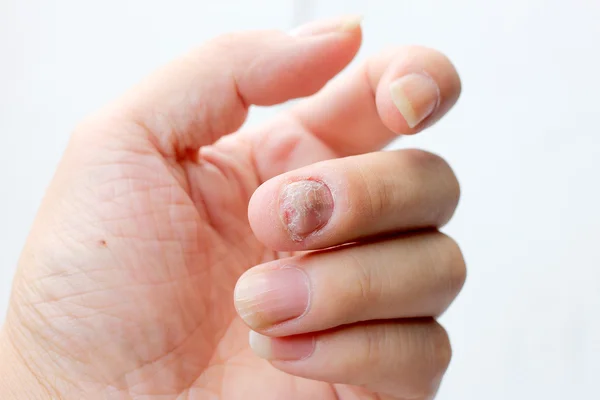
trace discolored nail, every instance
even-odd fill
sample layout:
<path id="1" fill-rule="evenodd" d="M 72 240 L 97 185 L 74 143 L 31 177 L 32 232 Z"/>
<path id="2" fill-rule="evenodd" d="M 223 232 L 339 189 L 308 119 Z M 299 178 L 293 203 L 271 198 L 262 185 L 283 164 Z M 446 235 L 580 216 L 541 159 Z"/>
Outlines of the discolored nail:
<path id="1" fill-rule="evenodd" d="M 284 267 L 284 268 L 259 272 L 250 272 L 242 276 L 236 286 L 234 293 L 234 302 L 239 315 L 252 329 L 259 330 L 265 329 L 282 322 L 299 317 L 304 313 L 308 307 L 310 295 L 308 277 L 302 270 L 294 267 Z"/>
<path id="2" fill-rule="evenodd" d="M 296 241 L 300 241 L 315 231 L 323 227 L 329 220 L 333 212 L 334 202 L 330 189 L 323 182 L 312 180 L 303 180 L 287 184 L 282 190 L 280 194 L 279 206 L 280 216 L 282 222 L 289 233 L 292 240 Z"/>
<path id="3" fill-rule="evenodd" d="M 314 36 L 322 34 L 333 33 L 337 32 L 342 33 L 352 32 L 356 30 L 360 27 L 362 20 L 362 16 L 349 16 L 331 20 L 309 22 L 296 28 L 289 33 L 293 36 Z"/>
<path id="4" fill-rule="evenodd" d="M 314 337 L 308 336 L 302 336 L 275 338 L 271 338 L 250 330 L 249 339 L 249 343 L 251 348 L 256 355 L 264 359 L 282 361 L 294 361 L 308 358 L 314 352 L 315 346 L 315 342 Z"/>
<path id="5" fill-rule="evenodd" d="M 402 115 L 410 128 L 414 128 L 430 115 L 431 115 L 440 102 L 440 91 L 438 86 L 434 79 L 425 74 L 415 73 L 411 73 L 400 78 L 393 82 L 390 86 L 391 97 L 395 105 Z"/>

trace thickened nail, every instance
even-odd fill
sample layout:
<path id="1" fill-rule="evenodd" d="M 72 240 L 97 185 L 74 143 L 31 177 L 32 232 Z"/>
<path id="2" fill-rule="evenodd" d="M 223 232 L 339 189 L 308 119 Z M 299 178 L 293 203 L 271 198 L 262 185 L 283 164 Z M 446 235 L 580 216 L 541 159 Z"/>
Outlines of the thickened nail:
<path id="1" fill-rule="evenodd" d="M 285 186 L 281 192 L 279 205 L 280 209 L 280 218 L 285 227 L 294 241 L 300 241 L 315 231 L 323 227 L 329 220 L 333 212 L 334 201 L 330 190 L 324 183 L 313 180 L 304 180 L 291 183 Z"/>
<path id="2" fill-rule="evenodd" d="M 390 85 L 390 91 L 393 102 L 404 118 L 407 124 L 410 128 L 414 128 L 430 115 L 431 115 L 439 103 L 440 99 L 440 91 L 438 85 L 432 78 L 425 74 L 412 73 L 399 78 Z"/>
<path id="3" fill-rule="evenodd" d="M 293 267 L 285 267 L 278 269 L 255 272 L 251 271 L 242 276 L 236 286 L 234 293 L 234 302 L 239 315 L 252 329 L 259 330 L 266 329 L 277 324 L 300 316 L 305 313 L 309 303 L 309 285 L 307 275 L 300 269 Z"/>

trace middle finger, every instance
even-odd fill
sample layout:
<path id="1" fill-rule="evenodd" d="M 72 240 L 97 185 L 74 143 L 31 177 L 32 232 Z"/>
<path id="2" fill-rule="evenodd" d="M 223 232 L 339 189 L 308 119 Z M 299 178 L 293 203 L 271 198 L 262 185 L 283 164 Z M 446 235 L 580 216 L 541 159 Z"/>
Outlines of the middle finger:
<path id="1" fill-rule="evenodd" d="M 238 313 L 253 330 L 275 336 L 285 336 L 323 330 L 360 321 L 435 316 L 444 311 L 460 290 L 465 280 L 465 265 L 460 250 L 454 241 L 441 233 L 434 231 L 409 234 L 378 242 L 352 246 L 345 246 L 321 252 L 274 261 L 250 269 L 239 279 L 235 292 L 235 300 Z"/>

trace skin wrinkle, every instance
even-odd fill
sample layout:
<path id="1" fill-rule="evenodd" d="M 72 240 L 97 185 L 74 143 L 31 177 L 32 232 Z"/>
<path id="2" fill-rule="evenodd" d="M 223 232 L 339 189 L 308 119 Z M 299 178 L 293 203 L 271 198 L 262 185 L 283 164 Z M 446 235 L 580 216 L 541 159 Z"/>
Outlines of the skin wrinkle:
<path id="1" fill-rule="evenodd" d="M 51 386 L 44 377 L 36 373 L 34 369 L 30 365 L 27 359 L 20 351 L 18 346 L 13 342 L 12 337 L 10 333 L 1 336 L 7 337 L 8 341 L 7 345 L 10 346 L 14 353 L 21 362 L 24 367 L 27 370 L 49 398 L 59 400 L 63 400 L 63 398 L 59 391 L 52 385 Z M 4 329 L 2 333 L 6 332 Z"/>
<path id="2" fill-rule="evenodd" d="M 230 144 L 229 137 L 226 136 L 213 146 L 207 146 L 203 149 L 209 148 L 212 152 L 202 157 L 202 161 L 210 162 L 219 171 L 227 178 L 232 178 L 233 181 L 239 183 L 236 185 L 239 189 L 241 198 L 249 200 L 253 193 L 255 188 L 258 187 L 261 182 L 257 179 L 258 175 L 253 157 L 251 145 L 247 142 L 243 141 L 237 141 L 238 145 L 224 148 L 227 150 L 221 150 L 219 145 L 226 146 Z M 240 160 L 249 160 L 241 164 Z M 251 173 L 248 173 L 248 163 L 249 165 Z M 246 156 L 240 157 L 241 153 Z M 249 183 L 249 177 L 251 178 Z"/>
<path id="3" fill-rule="evenodd" d="M 47 375 L 39 374 L 31 365 L 36 365 L 38 371 L 39 369 L 39 365 L 37 365 L 37 357 L 25 357 L 25 355 L 18 350 L 17 339 L 15 335 L 19 333 L 24 344 L 27 341 L 24 336 L 29 336 L 32 338 L 38 336 L 48 341 L 48 345 L 46 348 L 40 348 L 36 350 L 48 354 L 48 355 L 53 354 L 61 357 L 61 355 L 57 353 L 51 353 L 51 351 L 60 351 L 61 349 L 56 346 L 56 344 L 48 340 L 42 332 L 32 330 L 31 327 L 27 326 L 27 320 L 21 318 L 21 324 L 16 326 L 15 328 L 17 332 L 10 330 L 5 330 L 10 343 L 14 343 L 14 349 L 18 356 L 23 359 L 23 362 L 27 369 L 31 370 L 32 375 L 37 382 L 41 381 L 47 383 L 41 387 L 46 391 L 52 391 L 56 390 L 58 398 L 60 398 L 60 394 L 58 388 L 54 385 L 49 384 Z M 50 362 L 59 369 L 52 372 L 55 376 L 60 374 L 61 370 L 57 360 L 53 357 L 50 357 Z M 71 381 L 68 375 L 60 376 L 60 378 L 65 382 L 70 384 L 75 388 L 75 383 Z M 19 315 L 21 309 L 12 309 L 11 311 Z M 37 317 L 43 320 L 45 319 L 41 314 Z M 12 315 L 9 312 L 9 319 Z M 39 353 L 34 355 L 38 357 Z M 29 347 L 25 346 L 26 350 Z"/>
<path id="4" fill-rule="evenodd" d="M 231 299 L 235 281 L 243 271 L 282 255 L 297 252 L 274 252 L 259 242 L 248 224 L 248 199 L 262 181 L 256 159 L 270 150 L 242 143 L 242 135 L 230 136 L 214 145 L 218 160 L 199 164 L 196 149 L 230 130 L 246 112 L 251 100 L 267 104 L 316 89 L 337 72 L 356 51 L 361 33 L 357 26 L 353 31 L 291 41 L 285 34 L 252 42 L 237 34 L 206 48 L 188 61 L 164 72 L 118 105 L 126 111 L 113 108 L 111 119 L 130 117 L 134 122 L 98 126 L 111 132 L 98 133 L 70 147 L 54 181 L 25 253 L 35 252 L 21 263 L 22 270 L 36 277 L 54 273 L 54 278 L 38 279 L 39 286 L 23 289 L 30 281 L 21 277 L 17 285 L 23 301 L 50 298 L 54 300 L 32 306 L 46 321 L 30 315 L 29 327 L 48 339 L 29 341 L 29 346 L 54 350 L 52 346 L 71 352 L 64 356 L 35 354 L 37 372 L 54 380 L 52 371 L 69 371 L 69 379 L 82 384 L 72 398 L 118 397 L 140 400 L 208 397 L 210 391 L 226 400 L 251 395 L 294 400 L 304 397 L 332 400 L 334 386 L 288 375 L 255 358 L 247 347 L 248 330 L 236 315 Z M 284 167 L 295 168 L 330 156 L 334 150 L 313 148 L 322 142 L 309 130 L 301 130 L 297 138 L 281 148 L 294 160 L 280 160 Z M 357 130 L 370 132 L 368 125 L 341 129 L 333 123 L 339 110 L 334 106 L 345 101 L 338 87 L 330 86 L 322 99 L 333 105 L 313 121 L 326 136 L 328 125 L 361 153 L 368 144 L 356 140 Z M 344 223 L 346 215 L 364 213 L 353 192 L 341 169 L 330 175 L 321 170 L 334 202 L 341 198 L 333 223 Z M 363 108 L 363 99 L 351 98 L 350 110 L 362 109 L 351 120 L 379 121 L 374 91 Z M 312 233 L 311 244 L 319 246 L 320 235 L 337 235 L 334 224 Z M 298 127 L 284 123 L 272 131 L 283 138 Z M 256 230 L 282 231 L 273 206 L 274 220 Z M 316 197 L 317 189 L 311 188 L 297 197 L 305 202 Z M 275 205 L 279 194 L 275 190 L 267 195 Z M 279 164 L 260 167 L 281 173 Z M 323 219 L 323 209 L 312 209 L 318 220 Z M 76 275 L 55 273 L 66 269 L 76 270 Z M 347 386 L 348 398 L 355 396 L 354 388 Z M 210 60 L 217 59 L 227 64 L 221 68 Z M 310 206 L 300 210 L 306 217 L 311 211 Z M 428 57 L 416 57 L 414 62 L 426 62 Z M 372 128 L 379 137 L 381 125 Z M 334 162 L 323 164 L 335 170 Z M 309 375 L 319 373 L 317 365 Z"/>
<path id="5" fill-rule="evenodd" d="M 272 177 L 267 170 L 262 169 L 258 166 L 268 166 L 270 170 L 274 164 L 276 166 L 285 161 L 283 168 L 287 170 L 288 160 L 293 158 L 293 154 L 297 146 L 300 142 L 300 138 L 293 134 L 281 136 L 276 128 L 276 122 L 267 127 L 265 132 L 260 135 L 251 136 L 247 139 L 245 138 L 251 134 L 241 135 L 242 140 L 249 142 L 251 147 L 251 151 L 250 155 L 252 166 L 258 178 L 259 185 Z M 258 153 L 260 148 L 260 156 Z M 258 157 L 261 158 L 259 162 Z"/>
<path id="6" fill-rule="evenodd" d="M 221 153 L 225 155 L 219 163 L 217 159 L 209 157 L 203 157 L 203 160 L 209 162 L 225 177 L 230 176 L 240 183 L 239 187 L 242 198 L 249 199 L 251 195 L 251 189 L 247 188 L 248 184 L 242 185 L 243 182 L 247 182 L 248 179 L 242 179 L 242 174 L 253 176 L 257 176 L 256 173 L 248 172 L 243 173 L 244 167 L 243 165 L 234 163 L 230 164 L 232 159 L 227 153 L 235 152 L 236 154 L 239 149 L 239 145 L 233 148 L 227 148 L 221 152 L 216 146 L 210 146 L 212 154 L 219 154 Z M 253 235 L 252 231 L 248 229 L 242 236 L 238 236 L 239 232 L 237 230 L 233 232 L 236 236 L 234 237 L 229 237 L 228 233 L 233 233 L 231 232 L 222 232 L 221 237 L 228 242 L 231 248 L 237 251 L 240 242 L 248 243 L 252 243 Z M 251 150 L 247 148 L 246 153 L 251 158 Z M 214 223 L 210 223 L 212 228 L 217 229 Z M 259 186 L 257 182 L 255 186 Z M 202 198 L 204 196 L 197 196 Z"/>
<path id="7" fill-rule="evenodd" d="M 182 347 L 193 337 L 196 330 L 200 328 L 198 324 L 195 329 L 195 330 L 185 336 L 179 343 L 175 343 L 173 348 L 172 348 L 167 351 L 162 355 L 154 359 L 145 360 L 141 366 L 136 366 L 134 370 L 124 372 L 123 376 L 125 376 L 129 373 L 133 372 L 151 365 L 159 363 L 163 358 L 166 358 L 173 354 L 177 354 L 177 350 Z M 118 317 L 111 315 L 109 316 L 112 317 L 118 318 Z M 98 347 L 102 347 L 101 343 Z"/>
<path id="8" fill-rule="evenodd" d="M 77 273 L 78 274 L 82 274 L 88 277 L 89 279 L 88 281 L 92 282 L 97 280 L 97 276 L 93 277 L 89 275 L 96 272 L 105 274 L 103 273 L 114 271 L 114 272 L 123 271 L 124 269 L 120 267 L 116 266 L 118 267 L 111 268 L 91 269 L 91 270 L 87 268 L 80 269 Z M 117 287 L 115 288 L 127 287 L 127 285 Z M 155 242 L 159 243 L 162 241 L 157 241 Z M 42 280 L 43 277 L 38 278 Z M 176 241 L 172 243 L 176 244 Z M 75 275 L 77 274 L 73 274 L 71 275 Z M 141 282 L 136 282 L 139 283 Z"/>
<path id="9" fill-rule="evenodd" d="M 84 271 L 80 271 L 85 274 L 87 273 Z M 112 288 L 113 290 L 116 288 Z M 77 295 L 76 293 L 75 295 Z"/>
<path id="10" fill-rule="evenodd" d="M 189 282 L 190 278 L 197 278 L 193 276 L 184 276 L 170 280 L 158 282 L 136 282 L 124 285 L 109 287 L 111 288 L 98 288 L 97 290 L 74 293 L 67 296 L 61 296 L 60 298 L 39 300 L 39 302 L 32 302 L 27 305 L 33 306 L 44 304 L 51 304 L 57 302 L 61 302 L 86 295 L 108 292 L 130 288 L 137 288 L 147 286 L 151 287 L 170 286 L 184 282 Z M 87 275 L 87 272 L 82 274 Z M 119 270 L 117 267 L 115 270 Z"/>
<path id="11" fill-rule="evenodd" d="M 177 180 L 186 193 L 190 193 L 190 191 L 193 186 L 189 180 L 189 177 L 185 170 L 185 166 L 182 162 L 186 159 L 178 160 L 177 158 L 167 157 L 162 152 L 157 138 L 149 129 L 146 125 L 132 118 L 131 123 L 139 129 L 141 129 L 151 145 L 151 150 L 140 152 L 139 150 L 140 146 L 132 146 L 135 148 L 128 150 L 127 155 L 138 154 L 151 157 L 152 161 L 158 160 L 165 167 L 169 168 L 174 173 L 170 174 Z M 118 158 L 118 164 L 120 167 L 129 165 L 123 160 Z M 131 166 L 136 167 L 140 166 L 139 160 L 136 162 L 132 162 Z M 157 153 L 164 155 L 162 157 L 156 157 Z M 192 161 L 196 160 L 198 156 L 194 156 Z M 141 148 L 147 147 L 142 145 Z"/>
<path id="12" fill-rule="evenodd" d="M 127 380 L 127 375 L 145 368 L 150 367 L 161 362 L 162 360 L 172 356 L 176 359 L 170 362 L 174 364 L 177 360 L 177 357 L 181 358 L 185 357 L 185 354 L 177 354 L 177 351 L 183 347 L 193 338 L 195 333 L 201 328 L 201 324 L 198 324 L 194 330 L 178 344 L 174 344 L 176 346 L 164 354 L 154 359 L 149 360 L 145 361 L 143 365 L 138 367 L 134 370 L 128 371 L 124 373 L 125 380 Z M 189 381 L 182 386 L 185 388 L 190 388 L 191 384 L 197 379 L 192 374 Z M 154 371 L 154 373 L 147 377 L 145 381 L 138 383 L 138 385 L 145 383 L 158 374 L 161 371 Z M 167 365 L 161 365 L 162 369 L 167 369 L 168 362 Z M 135 386 L 128 385 L 129 390 L 132 390 Z"/>
<path id="13" fill-rule="evenodd" d="M 360 293 L 360 297 L 356 299 L 357 305 L 363 304 L 367 304 L 377 301 L 373 297 L 376 292 L 374 289 L 373 279 L 371 269 L 364 265 L 364 262 L 351 251 L 345 253 L 345 256 L 349 258 L 354 267 L 350 269 L 357 272 L 358 276 L 356 282 L 358 288 L 357 292 Z M 360 307 L 356 307 L 355 310 L 360 313 L 361 312 Z"/>
<path id="14" fill-rule="evenodd" d="M 293 108 L 289 110 L 284 114 L 290 117 L 288 118 L 294 122 L 292 123 L 299 125 L 300 129 L 299 132 L 305 133 L 310 131 L 311 135 L 311 139 L 317 141 L 317 143 L 322 144 L 322 147 L 327 149 L 327 150 L 331 151 L 331 158 L 341 157 L 344 154 L 340 152 L 333 152 L 332 148 L 322 139 L 326 137 L 316 126 L 310 125 L 309 119 L 299 116 Z M 298 137 L 298 143 L 302 140 Z"/>

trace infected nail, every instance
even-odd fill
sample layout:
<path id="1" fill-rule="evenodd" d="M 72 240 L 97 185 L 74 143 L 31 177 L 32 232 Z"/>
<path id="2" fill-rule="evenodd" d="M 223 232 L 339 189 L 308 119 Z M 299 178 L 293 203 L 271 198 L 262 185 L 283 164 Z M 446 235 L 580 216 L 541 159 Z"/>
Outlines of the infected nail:
<path id="1" fill-rule="evenodd" d="M 287 184 L 283 189 L 280 195 L 280 217 L 285 227 L 294 241 L 300 241 L 315 231 L 323 227 L 329 220 L 333 212 L 333 208 L 334 204 L 332 194 L 328 187 L 324 183 L 313 180 L 304 180 Z"/>
<path id="2" fill-rule="evenodd" d="M 362 16 L 350 16 L 331 20 L 321 21 L 313 21 L 296 28 L 289 33 L 293 36 L 313 36 L 323 34 L 339 32 L 341 33 L 352 32 L 356 30 L 360 27 L 362 20 Z"/>
<path id="3" fill-rule="evenodd" d="M 252 329 L 258 330 L 265 329 L 277 324 L 300 316 L 305 313 L 309 303 L 309 285 L 307 275 L 300 269 L 293 267 L 284 267 L 284 268 L 259 272 L 251 272 L 242 276 L 236 286 L 234 293 L 234 302 L 239 315 Z"/>
<path id="4" fill-rule="evenodd" d="M 411 73 L 396 80 L 390 86 L 391 97 L 395 105 L 402 115 L 410 128 L 414 128 L 430 115 L 431 115 L 438 105 L 440 100 L 440 91 L 438 86 L 434 80 L 428 75 L 416 73 Z"/>
<path id="5" fill-rule="evenodd" d="M 264 359 L 282 361 L 295 361 L 308 358 L 314 352 L 315 346 L 315 342 L 314 337 L 308 336 L 283 337 L 279 338 L 271 338 L 250 330 L 249 339 L 249 343 L 251 348 L 256 355 Z"/>

